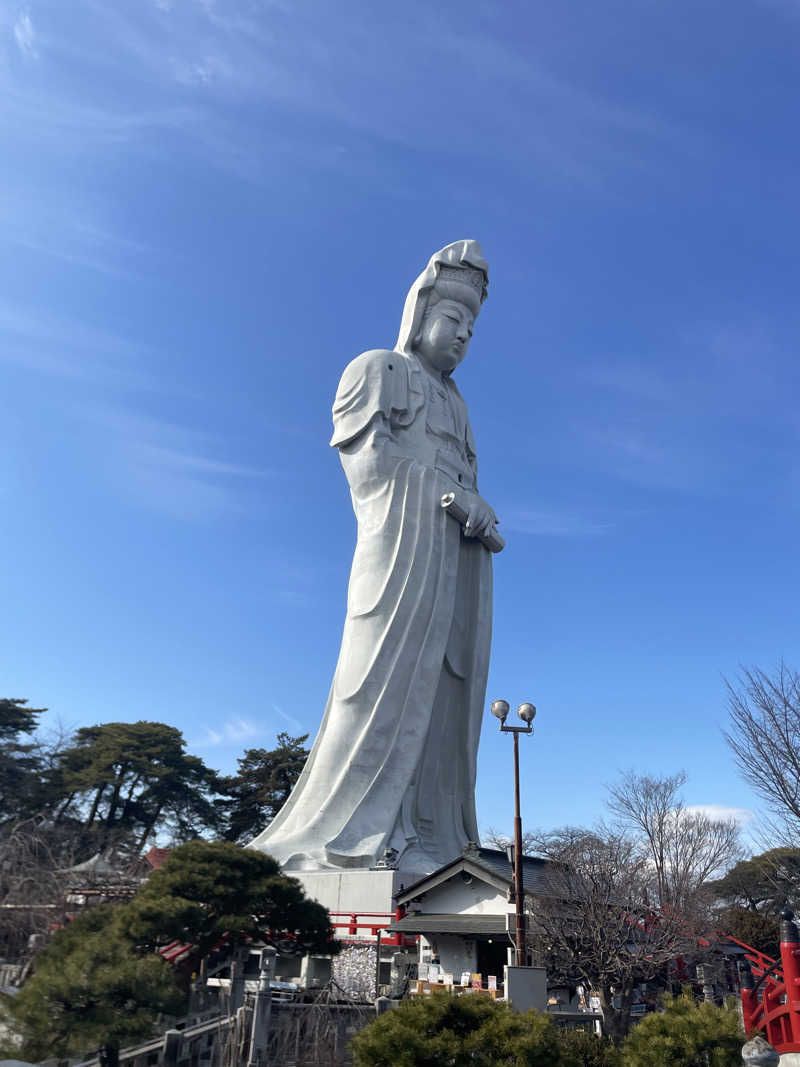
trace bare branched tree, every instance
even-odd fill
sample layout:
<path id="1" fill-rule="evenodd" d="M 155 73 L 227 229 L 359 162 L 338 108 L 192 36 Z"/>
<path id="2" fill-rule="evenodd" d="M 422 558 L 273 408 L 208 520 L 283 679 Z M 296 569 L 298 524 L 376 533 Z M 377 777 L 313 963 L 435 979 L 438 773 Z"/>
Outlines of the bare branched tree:
<path id="1" fill-rule="evenodd" d="M 740 772 L 764 800 L 774 817 L 773 828 L 787 844 L 797 846 L 800 842 L 800 676 L 782 661 L 772 675 L 758 668 L 743 670 L 735 684 L 728 682 L 729 728 L 725 735 Z"/>
<path id="2" fill-rule="evenodd" d="M 482 835 L 483 843 L 486 847 L 494 848 L 502 851 L 506 850 L 513 843 L 512 838 L 493 827 L 488 827 Z M 535 834 L 531 832 L 523 832 L 522 839 L 522 850 L 524 855 L 532 855 L 536 850 L 536 842 L 537 838 Z"/>
<path id="3" fill-rule="evenodd" d="M 33 934 L 38 936 L 43 941 L 55 925 L 63 922 L 66 910 L 62 869 L 72 861 L 73 853 L 70 842 L 63 833 L 54 833 L 53 828 L 41 819 L 29 819 L 5 824 L 0 828 L 0 956 L 9 961 L 25 960 L 34 950 Z"/>
<path id="4" fill-rule="evenodd" d="M 599 996 L 607 1033 L 618 1043 L 629 1029 L 631 1006 L 636 985 L 656 978 L 676 956 L 696 947 L 694 926 L 684 915 L 662 913 L 647 902 L 652 880 L 652 865 L 637 841 L 621 831 L 602 826 L 591 830 L 569 827 L 538 837 L 537 849 L 557 864 L 562 885 L 557 898 L 529 897 L 531 949 L 544 961 L 550 976 L 572 984 L 582 983 Z"/>
<path id="5" fill-rule="evenodd" d="M 714 819 L 702 812 L 687 810 L 678 792 L 687 781 L 684 772 L 660 778 L 637 774 L 631 771 L 624 775 L 620 783 L 609 788 L 609 807 L 626 829 L 641 837 L 652 865 L 656 904 L 663 910 L 679 909 L 685 912 L 694 905 L 697 892 L 708 880 L 726 870 L 741 857 L 738 825 L 734 819 Z"/>

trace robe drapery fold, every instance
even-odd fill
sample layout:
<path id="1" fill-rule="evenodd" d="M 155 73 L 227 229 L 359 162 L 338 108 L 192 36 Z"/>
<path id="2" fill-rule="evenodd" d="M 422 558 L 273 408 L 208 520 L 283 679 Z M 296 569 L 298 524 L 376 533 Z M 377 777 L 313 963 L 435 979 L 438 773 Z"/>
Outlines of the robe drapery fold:
<path id="1" fill-rule="evenodd" d="M 398 850 L 400 867 L 423 873 L 456 857 L 469 840 L 478 840 L 474 801 L 477 752 L 488 668 L 492 610 L 492 556 L 477 540 L 464 538 L 460 527 L 440 506 L 443 493 L 476 488 L 475 448 L 464 402 L 452 379 L 435 381 L 413 353 L 399 350 L 373 350 L 358 357 L 344 370 L 333 408 L 334 433 L 331 444 L 339 449 L 359 526 L 340 653 L 321 728 L 305 767 L 287 803 L 252 846 L 273 854 L 286 869 L 373 867 L 388 847 Z M 416 282 L 418 303 L 434 282 L 435 271 Z M 411 293 L 405 309 L 412 324 L 417 316 Z"/>

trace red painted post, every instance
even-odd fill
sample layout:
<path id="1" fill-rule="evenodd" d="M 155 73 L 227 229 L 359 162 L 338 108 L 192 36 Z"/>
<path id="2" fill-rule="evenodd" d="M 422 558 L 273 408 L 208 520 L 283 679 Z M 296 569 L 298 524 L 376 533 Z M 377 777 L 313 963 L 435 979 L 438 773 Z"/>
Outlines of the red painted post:
<path id="1" fill-rule="evenodd" d="M 783 1043 L 783 1026 L 780 1016 L 770 1019 L 772 1012 L 776 1009 L 781 1007 L 782 1001 L 782 987 L 774 982 L 770 976 L 763 981 L 761 1002 L 764 1038 L 770 1043 L 777 1046 Z"/>
<path id="2" fill-rule="evenodd" d="M 790 1019 L 791 1041 L 800 1047 L 800 960 L 797 955 L 800 951 L 800 936 L 791 911 L 786 907 L 780 914 L 780 951 L 786 994 L 786 1002 Z"/>
<path id="3" fill-rule="evenodd" d="M 401 947 L 408 944 L 407 934 L 395 933 L 391 938 L 386 940 L 385 944 L 390 944 L 397 947 Z M 398 922 L 405 917 L 406 913 L 405 907 L 397 904 L 394 915 L 394 923 Z"/>

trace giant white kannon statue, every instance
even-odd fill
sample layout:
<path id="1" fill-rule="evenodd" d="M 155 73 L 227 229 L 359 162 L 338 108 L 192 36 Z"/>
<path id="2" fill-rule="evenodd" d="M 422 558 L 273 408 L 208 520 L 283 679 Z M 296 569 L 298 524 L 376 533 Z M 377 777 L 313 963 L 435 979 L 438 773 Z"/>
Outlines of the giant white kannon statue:
<path id="1" fill-rule="evenodd" d="M 502 547 L 493 510 L 478 493 L 476 447 L 465 403 L 451 375 L 465 355 L 488 286 L 488 267 L 476 242 L 464 239 L 436 252 L 409 291 L 395 350 L 367 350 L 346 366 L 333 404 L 333 438 L 349 484 L 358 527 L 341 648 L 324 718 L 308 761 L 287 803 L 252 846 L 272 854 L 288 870 L 372 867 L 392 848 L 399 868 L 425 874 L 459 855 L 468 841 L 478 841 L 474 796 L 477 754 L 489 658 L 492 615 L 492 552 Z"/>

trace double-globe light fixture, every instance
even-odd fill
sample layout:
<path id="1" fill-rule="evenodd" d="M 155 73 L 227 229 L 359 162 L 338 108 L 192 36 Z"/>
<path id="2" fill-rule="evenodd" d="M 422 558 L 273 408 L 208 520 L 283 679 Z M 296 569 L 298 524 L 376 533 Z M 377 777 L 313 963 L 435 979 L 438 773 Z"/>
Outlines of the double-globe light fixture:
<path id="1" fill-rule="evenodd" d="M 507 726 L 506 722 L 510 709 L 509 702 L 502 700 L 495 700 L 491 705 L 491 713 L 500 720 L 500 731 L 512 733 L 514 738 L 514 775 L 515 797 L 514 842 L 514 895 L 516 919 L 515 958 L 515 966 L 524 966 L 526 957 L 525 948 L 525 925 L 522 844 L 522 827 L 520 811 L 519 760 L 518 741 L 520 733 L 531 734 L 533 730 L 532 722 L 536 715 L 536 707 L 527 701 L 519 705 L 517 712 L 524 726 Z"/>
<path id="2" fill-rule="evenodd" d="M 502 700 L 495 700 L 491 706 L 491 711 L 500 721 L 500 728 L 502 732 L 525 733 L 533 732 L 532 722 L 536 715 L 536 707 L 528 702 L 520 704 L 517 710 L 518 715 L 525 725 L 521 727 L 506 726 L 505 722 L 510 710 L 509 702 Z"/>

